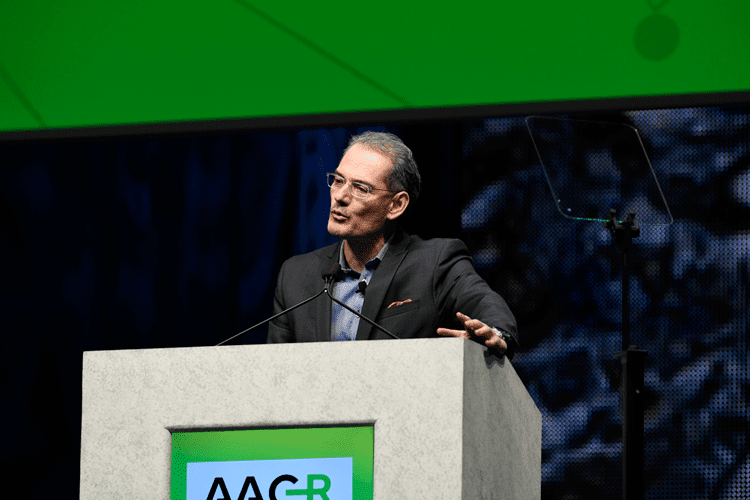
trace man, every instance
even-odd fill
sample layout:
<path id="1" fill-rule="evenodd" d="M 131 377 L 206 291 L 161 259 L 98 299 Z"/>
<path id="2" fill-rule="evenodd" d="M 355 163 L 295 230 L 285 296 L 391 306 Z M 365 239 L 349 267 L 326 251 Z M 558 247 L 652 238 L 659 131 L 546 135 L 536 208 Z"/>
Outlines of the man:
<path id="1" fill-rule="evenodd" d="M 386 133 L 367 132 L 352 138 L 337 169 L 327 175 L 331 199 L 328 232 L 343 241 L 307 254 L 293 257 L 284 263 L 279 274 L 274 304 L 275 314 L 323 290 L 324 276 L 338 261 L 344 271 L 331 291 L 335 297 L 402 338 L 420 338 L 440 335 L 468 338 L 482 342 L 497 352 L 511 357 L 518 342 L 515 320 L 505 301 L 475 273 L 467 248 L 460 240 L 442 239 L 423 240 L 405 233 L 398 225 L 398 219 L 418 195 L 421 180 L 411 152 L 397 136 Z M 362 340 L 388 338 L 384 333 L 332 301 L 320 298 L 270 322 L 268 343 L 340 340 Z"/>

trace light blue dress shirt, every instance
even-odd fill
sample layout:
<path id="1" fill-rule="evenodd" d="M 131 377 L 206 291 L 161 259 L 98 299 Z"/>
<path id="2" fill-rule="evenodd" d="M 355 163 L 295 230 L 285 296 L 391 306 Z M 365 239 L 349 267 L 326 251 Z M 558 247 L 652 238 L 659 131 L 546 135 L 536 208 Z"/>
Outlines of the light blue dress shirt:
<path id="1" fill-rule="evenodd" d="M 392 235 L 376 256 L 366 263 L 361 274 L 349 267 L 344 255 L 343 242 L 340 247 L 339 262 L 342 268 L 342 278 L 334 284 L 332 295 L 359 313 L 361 312 L 365 296 L 359 292 L 359 283 L 363 281 L 369 284 L 371 278 L 387 251 L 391 240 Z M 335 302 L 332 302 L 331 340 L 355 340 L 360 318 Z"/>

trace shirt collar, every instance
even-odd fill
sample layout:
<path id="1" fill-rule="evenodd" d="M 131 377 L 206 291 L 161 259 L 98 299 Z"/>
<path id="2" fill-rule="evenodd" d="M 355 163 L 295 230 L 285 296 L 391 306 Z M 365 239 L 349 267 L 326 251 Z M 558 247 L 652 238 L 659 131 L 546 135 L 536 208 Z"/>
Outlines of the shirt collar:
<path id="1" fill-rule="evenodd" d="M 395 231 L 386 242 L 376 256 L 365 264 L 366 268 L 368 264 L 382 261 L 386 253 L 395 234 Z M 339 257 L 339 264 L 341 265 L 342 271 L 346 272 L 353 271 L 348 265 L 345 258 L 344 253 L 344 245 L 343 240 L 340 246 Z"/>

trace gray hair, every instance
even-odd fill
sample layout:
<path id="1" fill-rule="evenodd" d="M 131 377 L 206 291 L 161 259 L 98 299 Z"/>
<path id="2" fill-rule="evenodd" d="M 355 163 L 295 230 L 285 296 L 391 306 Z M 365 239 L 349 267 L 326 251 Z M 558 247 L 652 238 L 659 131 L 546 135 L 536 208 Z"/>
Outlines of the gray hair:
<path id="1" fill-rule="evenodd" d="M 415 202 L 419 195 L 421 186 L 421 178 L 411 150 L 406 146 L 400 138 L 393 134 L 385 132 L 367 131 L 351 138 L 348 145 L 344 151 L 344 155 L 354 144 L 361 144 L 374 151 L 381 153 L 392 160 L 392 169 L 386 179 L 389 189 L 408 192 L 411 202 Z"/>

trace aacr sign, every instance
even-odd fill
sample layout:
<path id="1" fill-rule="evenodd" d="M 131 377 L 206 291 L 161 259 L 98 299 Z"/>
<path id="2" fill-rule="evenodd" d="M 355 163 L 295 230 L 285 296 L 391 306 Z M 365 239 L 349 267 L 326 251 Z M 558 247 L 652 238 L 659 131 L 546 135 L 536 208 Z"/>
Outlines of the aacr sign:
<path id="1" fill-rule="evenodd" d="M 262 460 L 210 462 L 188 462 L 187 467 L 186 500 L 352 500 L 353 461 L 352 457 L 333 458 Z"/>

